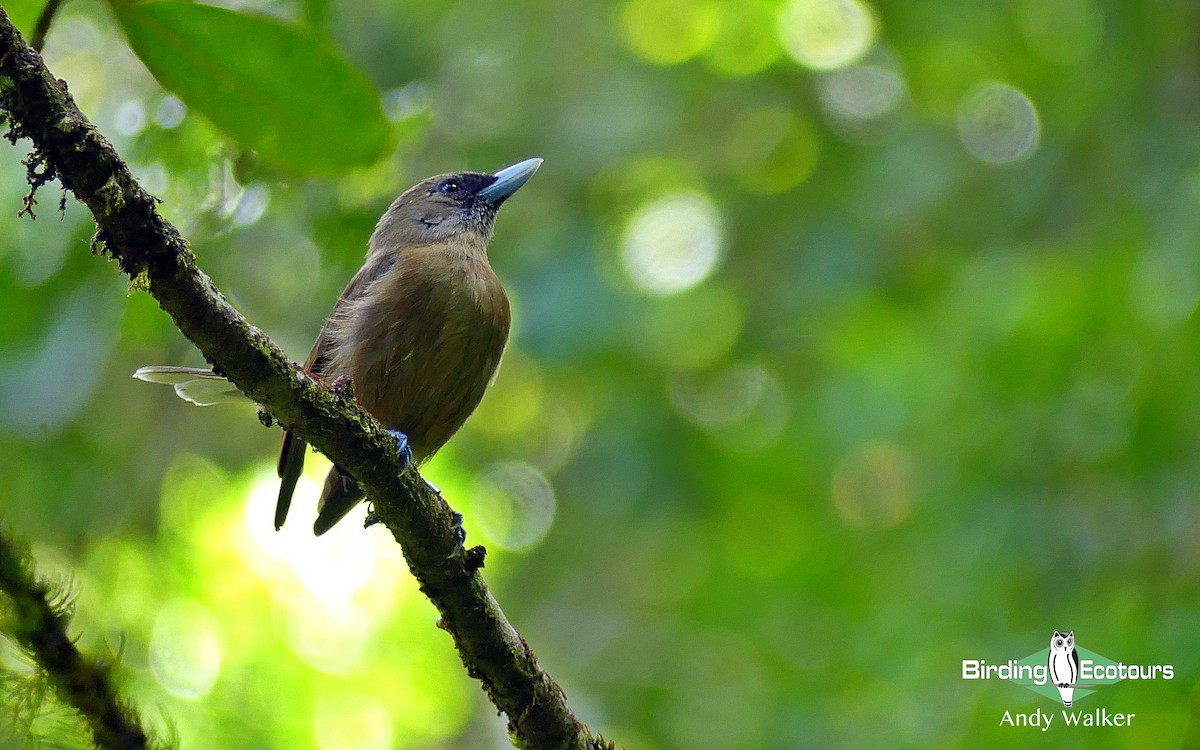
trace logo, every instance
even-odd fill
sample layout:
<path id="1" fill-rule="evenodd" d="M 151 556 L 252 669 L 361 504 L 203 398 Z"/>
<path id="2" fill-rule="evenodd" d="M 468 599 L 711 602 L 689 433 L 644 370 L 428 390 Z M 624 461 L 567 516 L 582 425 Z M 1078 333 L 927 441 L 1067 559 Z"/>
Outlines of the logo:
<path id="1" fill-rule="evenodd" d="M 1170 664 L 1128 664 L 1110 659 L 1076 645 L 1073 631 L 1054 631 L 1049 646 L 1020 660 L 1012 659 L 1003 663 L 993 663 L 980 659 L 966 659 L 962 661 L 962 679 L 967 681 L 999 679 L 1024 687 L 1061 705 L 1062 724 L 1066 726 L 1107 727 L 1131 726 L 1136 714 L 1113 712 L 1103 707 L 1087 710 L 1074 708 L 1078 702 L 1093 695 L 1099 688 L 1127 680 L 1173 680 L 1175 668 Z M 1055 712 L 1038 707 L 1033 713 L 1005 711 L 999 722 L 1001 726 L 1037 727 L 1046 732 L 1057 717 Z"/>

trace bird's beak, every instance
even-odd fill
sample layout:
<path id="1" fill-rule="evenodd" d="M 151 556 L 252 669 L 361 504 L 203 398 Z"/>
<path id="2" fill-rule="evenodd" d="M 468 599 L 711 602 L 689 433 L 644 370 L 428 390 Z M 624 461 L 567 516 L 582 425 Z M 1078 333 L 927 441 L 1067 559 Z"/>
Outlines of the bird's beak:
<path id="1" fill-rule="evenodd" d="M 493 205 L 497 206 L 523 186 L 539 167 L 544 159 L 538 158 L 531 158 L 502 169 L 495 173 L 496 180 L 491 184 L 478 192 L 479 196 Z"/>

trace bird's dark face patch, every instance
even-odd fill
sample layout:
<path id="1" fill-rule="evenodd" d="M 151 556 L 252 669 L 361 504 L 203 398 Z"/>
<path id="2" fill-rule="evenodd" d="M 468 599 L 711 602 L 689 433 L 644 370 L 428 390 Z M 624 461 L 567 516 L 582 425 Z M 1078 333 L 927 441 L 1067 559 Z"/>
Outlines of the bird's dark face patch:
<path id="1" fill-rule="evenodd" d="M 457 217 L 462 225 L 489 234 L 500 204 L 487 201 L 479 196 L 479 192 L 496 181 L 495 175 L 469 172 L 446 174 L 430 180 L 426 193 L 427 199 L 450 209 Z"/>
<path id="2" fill-rule="evenodd" d="M 477 196 L 480 191 L 495 182 L 496 177 L 492 175 L 466 172 L 462 173 L 447 175 L 439 179 L 430 190 L 430 195 L 437 193 L 456 200 L 464 202 Z"/>

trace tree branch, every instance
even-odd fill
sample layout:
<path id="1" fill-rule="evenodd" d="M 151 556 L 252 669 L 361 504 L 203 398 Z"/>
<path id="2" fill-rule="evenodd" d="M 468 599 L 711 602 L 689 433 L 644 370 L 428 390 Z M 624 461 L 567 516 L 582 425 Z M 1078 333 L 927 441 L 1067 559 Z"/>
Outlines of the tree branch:
<path id="1" fill-rule="evenodd" d="M 62 606 L 53 604 L 49 586 L 35 578 L 28 559 L 5 534 L 0 533 L 0 588 L 10 599 L 13 612 L 12 637 L 36 662 L 48 677 L 61 701 L 76 708 L 85 719 L 98 746 L 107 750 L 142 750 L 151 746 L 136 709 L 119 701 L 109 679 L 109 668 L 83 655 L 66 632 L 70 617 Z"/>
<path id="2" fill-rule="evenodd" d="M 392 438 L 352 399 L 345 399 L 304 371 L 230 305 L 207 276 L 196 268 L 196 260 L 180 233 L 156 211 L 156 200 L 140 187 L 114 149 L 76 107 L 65 86 L 48 71 L 39 55 L 24 42 L 0 7 L 0 106 L 9 113 L 10 141 L 28 137 L 35 147 L 27 162 L 31 173 L 53 174 L 90 209 L 99 228 L 93 245 L 102 248 L 137 285 L 146 288 L 209 362 L 278 421 L 294 431 L 358 480 L 373 503 L 375 514 L 401 546 L 412 573 L 441 614 L 440 625 L 450 633 L 469 674 L 479 680 L 494 705 L 507 716 L 510 735 L 519 747 L 590 750 L 609 746 L 573 716 L 563 691 L 541 668 L 533 651 L 506 619 L 478 570 L 483 564 L 483 547 L 464 550 L 457 543 L 453 509 L 412 470 L 403 472 Z"/>

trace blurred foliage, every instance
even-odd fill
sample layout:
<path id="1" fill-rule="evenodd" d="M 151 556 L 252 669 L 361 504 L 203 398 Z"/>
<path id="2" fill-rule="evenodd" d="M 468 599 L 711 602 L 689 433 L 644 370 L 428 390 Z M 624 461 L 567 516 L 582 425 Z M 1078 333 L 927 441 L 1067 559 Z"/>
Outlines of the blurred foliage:
<path id="1" fill-rule="evenodd" d="M 972 747 L 1076 743 L 1099 747 L 1180 747 L 1198 744 L 1200 523 L 1200 315 L 1200 54 L 1196 5 L 1080 1 L 625 0 L 621 2 L 229 0 L 226 8 L 278 18 L 277 33 L 329 40 L 379 91 L 392 149 L 363 167 L 312 170 L 285 151 L 260 164 L 186 74 L 165 92 L 132 52 L 106 3 L 73 0 L 49 33 L 45 58 L 190 239 L 203 267 L 247 315 L 300 359 L 362 255 L 373 223 L 395 194 L 427 174 L 545 157 L 545 167 L 500 216 L 491 258 L 515 299 L 515 334 L 497 382 L 470 423 L 426 471 L 465 516 L 469 540 L 489 546 L 487 574 L 507 612 L 588 723 L 631 748 Z M 276 436 L 242 407 L 193 408 L 128 376 L 139 364 L 201 364 L 148 295 L 128 293 L 112 267 L 88 255 L 89 216 L 73 201 L 60 219 L 48 188 L 36 222 L 15 218 L 25 189 L 20 148 L 0 151 L 0 360 L 0 467 L 5 521 L 30 540 L 43 571 L 75 575 L 82 645 L 122 651 L 125 687 L 151 717 L 159 707 L 176 721 L 183 748 L 505 748 L 504 728 L 467 675 L 384 531 L 347 524 L 314 541 L 304 520 L 325 466 L 313 460 L 285 531 L 270 530 Z M 1073 629 L 1081 646 L 1129 664 L 1174 663 L 1175 680 L 1109 686 L 1078 705 L 1137 714 L 1130 729 L 1040 732 L 998 726 L 1004 711 L 1056 710 L 1046 699 L 1002 682 L 963 682 L 962 659 L 1002 663 L 1044 648 L 1053 629 Z M 213 59 L 253 61 L 254 96 L 315 86 L 313 64 L 246 47 L 242 15 L 227 35 L 202 35 Z M 291 113 L 285 126 L 315 124 L 349 153 L 371 154 L 372 129 L 341 125 L 340 112 Z M 3 2 L 28 31 L 40 4 Z"/>
<path id="2" fill-rule="evenodd" d="M 136 3 L 131 0 L 113 0 L 112 6 L 135 52 L 160 82 L 234 138 L 240 145 L 273 164 L 299 173 L 336 173 L 379 160 L 388 149 L 387 126 L 380 102 L 369 81 L 324 41 L 318 40 L 294 26 L 260 16 L 189 2 L 169 0 Z"/>

